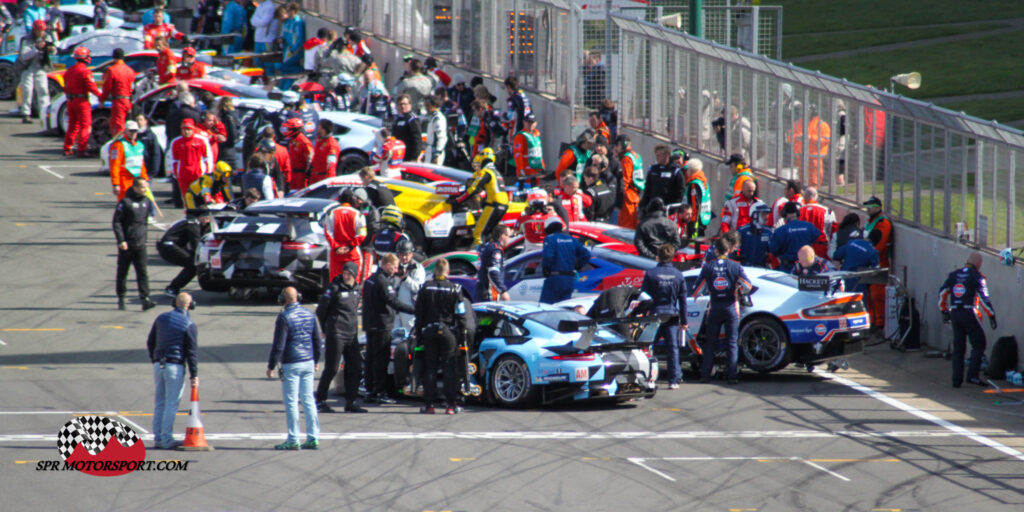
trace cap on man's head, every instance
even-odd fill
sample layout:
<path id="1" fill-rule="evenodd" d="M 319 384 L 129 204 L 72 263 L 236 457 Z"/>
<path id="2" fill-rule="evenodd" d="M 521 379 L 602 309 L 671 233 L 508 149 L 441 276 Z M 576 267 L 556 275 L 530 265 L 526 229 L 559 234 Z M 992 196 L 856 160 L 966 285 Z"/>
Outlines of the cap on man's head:
<path id="1" fill-rule="evenodd" d="M 276 144 L 272 139 L 264 138 L 260 140 L 258 146 L 258 150 L 260 151 L 274 153 L 272 152 L 276 152 Z"/>
<path id="2" fill-rule="evenodd" d="M 350 273 L 354 277 L 358 276 L 358 266 L 355 262 L 349 261 L 343 265 L 342 273 L 346 272 Z"/>
<path id="3" fill-rule="evenodd" d="M 402 56 L 403 63 L 404 62 L 408 62 L 416 58 L 416 54 L 410 53 Z"/>
<path id="4" fill-rule="evenodd" d="M 546 233 L 550 233 L 552 230 L 557 231 L 562 230 L 564 226 L 562 221 L 560 217 L 555 216 L 547 219 L 544 225 Z M 553 226 L 557 225 L 557 227 Z"/>
<path id="5" fill-rule="evenodd" d="M 734 153 L 729 157 L 725 163 L 726 165 L 730 165 L 738 163 L 745 164 L 745 159 L 742 154 Z"/>
<path id="6" fill-rule="evenodd" d="M 864 206 L 874 206 L 881 207 L 882 205 L 882 201 L 878 198 L 875 196 L 871 196 L 868 200 L 863 203 Z"/>
<path id="7" fill-rule="evenodd" d="M 646 209 L 647 213 L 651 213 L 659 211 L 665 211 L 665 205 L 663 199 L 659 197 L 655 197 L 648 204 Z"/>
<path id="8" fill-rule="evenodd" d="M 460 73 L 456 73 L 453 80 L 453 85 L 464 84 L 466 83 L 465 75 L 464 75 Z"/>
<path id="9" fill-rule="evenodd" d="M 190 118 L 185 118 L 181 123 L 181 129 L 195 129 L 196 125 L 194 120 Z"/>
<path id="10" fill-rule="evenodd" d="M 135 121 L 126 121 L 124 127 L 125 131 L 133 132 L 137 132 L 140 128 L 137 122 Z"/>
<path id="11" fill-rule="evenodd" d="M 535 122 L 537 121 L 536 116 L 532 113 L 525 115 L 524 121 L 529 122 Z"/>
<path id="12" fill-rule="evenodd" d="M 798 214 L 799 212 L 799 204 L 793 201 L 791 201 L 786 203 L 783 207 L 782 211 L 783 215 Z"/>
<path id="13" fill-rule="evenodd" d="M 33 23 L 32 28 L 35 30 L 46 30 L 47 26 L 45 20 L 35 20 Z"/>
<path id="14" fill-rule="evenodd" d="M 684 149 L 676 149 L 671 152 L 670 157 L 670 161 L 677 159 L 684 161 L 688 160 L 688 156 Z"/>
<path id="15" fill-rule="evenodd" d="M 362 188 L 357 188 L 353 193 L 353 197 L 361 200 L 365 202 L 369 200 L 366 190 Z"/>

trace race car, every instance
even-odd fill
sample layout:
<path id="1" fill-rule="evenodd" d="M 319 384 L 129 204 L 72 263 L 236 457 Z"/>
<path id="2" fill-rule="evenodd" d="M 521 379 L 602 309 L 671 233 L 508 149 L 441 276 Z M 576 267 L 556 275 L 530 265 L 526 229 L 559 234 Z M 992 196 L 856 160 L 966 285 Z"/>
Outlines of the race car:
<path id="1" fill-rule="evenodd" d="M 658 366 L 649 349 L 649 343 L 632 341 L 580 314 L 551 305 L 510 302 L 499 303 L 488 302 L 473 305 L 476 325 L 474 346 L 469 347 L 472 374 L 471 379 L 480 384 L 487 397 L 502 406 L 523 407 L 538 398 L 542 404 L 561 401 L 596 400 L 626 401 L 637 398 L 650 398 L 655 395 Z"/>
<path id="2" fill-rule="evenodd" d="M 198 281 L 202 290 L 218 292 L 228 291 L 230 287 L 250 288 L 261 287 L 278 288 L 291 285 L 312 296 L 317 295 L 329 282 L 328 260 L 329 248 L 322 223 L 339 204 L 334 201 L 304 198 L 300 199 L 285 198 L 260 201 L 245 208 L 240 216 L 236 217 L 219 229 L 204 236 L 196 255 L 196 266 Z"/>
<path id="3" fill-rule="evenodd" d="M 334 126 L 333 135 L 338 142 L 341 152 L 337 170 L 339 174 L 353 173 L 370 164 L 370 155 L 375 143 L 375 131 L 381 127 L 380 118 L 352 112 L 318 112 L 318 118 L 331 121 Z M 239 155 L 249 155 L 256 144 L 260 131 L 269 126 L 279 130 L 281 126 L 275 126 L 270 116 L 281 109 L 254 110 L 253 115 L 246 117 L 241 124 L 241 149 Z M 285 139 L 284 134 L 280 134 L 281 140 Z"/>
<path id="4" fill-rule="evenodd" d="M 71 54 L 77 46 L 82 45 L 86 46 L 91 50 L 93 66 L 110 60 L 115 48 L 123 48 L 126 53 L 136 52 L 143 49 L 143 37 L 140 30 L 104 29 L 97 31 L 91 31 L 73 35 L 57 42 L 57 54 L 51 57 L 51 61 L 56 69 L 64 69 L 76 63 Z M 10 99 L 15 97 L 20 77 L 15 71 L 14 64 L 17 58 L 17 42 L 12 52 L 0 56 L 0 99 Z"/>
<path id="5" fill-rule="evenodd" d="M 579 269 L 575 283 L 574 294 L 587 294 L 598 293 L 614 286 L 625 285 L 637 287 L 641 285 L 645 272 L 656 265 L 656 261 L 598 246 L 591 249 L 591 257 L 588 264 Z M 541 266 L 542 251 L 531 251 L 506 260 L 505 267 L 505 282 L 512 301 L 538 302 L 544 282 Z M 450 280 L 461 285 L 467 293 L 472 294 L 476 288 L 476 279 L 475 274 L 471 276 L 451 276 Z"/>
<path id="6" fill-rule="evenodd" d="M 402 180 L 425 184 L 441 181 L 450 181 L 460 183 L 466 183 L 472 176 L 471 172 L 435 164 L 416 162 L 402 162 L 395 167 L 399 170 Z"/>
<path id="7" fill-rule="evenodd" d="M 396 204 L 403 213 L 406 233 L 417 249 L 427 254 L 446 251 L 455 244 L 472 238 L 472 230 L 480 211 L 478 206 L 468 201 L 454 209 L 446 200 L 446 196 L 437 193 L 438 187 L 450 187 L 458 185 L 451 182 L 424 184 L 404 180 L 384 179 L 384 183 L 395 197 Z M 363 186 L 358 174 L 349 174 L 323 180 L 301 190 L 292 192 L 288 197 L 314 197 L 335 200 L 344 188 L 357 188 Z M 522 212 L 525 203 L 510 203 L 508 211 L 501 222 L 511 226 Z"/>
<path id="8" fill-rule="evenodd" d="M 870 326 L 870 320 L 860 293 L 834 292 L 834 287 L 827 286 L 811 291 L 793 276 L 773 270 L 751 267 L 743 267 L 755 290 L 750 296 L 750 305 L 742 307 L 739 334 L 739 352 L 741 363 L 753 370 L 765 373 L 778 371 L 790 364 L 814 365 L 860 352 Z M 689 336 L 697 340 L 704 340 L 704 322 L 710 296 L 705 293 L 698 297 L 687 299 L 687 322 Z M 580 307 L 589 312 L 597 295 L 576 297 L 558 304 L 568 309 Z M 689 291 L 693 292 L 701 269 L 694 269 L 683 272 Z M 843 271 L 812 277 L 834 283 L 848 274 Z M 648 325 L 639 339 L 653 342 L 656 327 Z M 689 358 L 693 371 L 699 371 L 700 357 L 693 353 Z M 687 358 L 685 349 L 680 356 L 681 360 Z"/>
<path id="9" fill-rule="evenodd" d="M 87 5 L 83 4 L 79 5 L 74 4 L 62 5 L 57 6 L 64 18 L 64 27 L 59 35 L 59 39 L 65 39 L 73 35 L 94 31 L 94 8 L 90 1 Z M 17 53 L 20 39 L 27 34 L 24 26 L 21 22 L 21 17 L 17 16 L 15 25 L 7 34 L 0 49 L 1 53 Z M 105 30 L 121 29 L 126 30 L 136 30 L 141 27 L 139 23 L 125 22 L 123 10 L 108 6 L 107 26 Z"/>

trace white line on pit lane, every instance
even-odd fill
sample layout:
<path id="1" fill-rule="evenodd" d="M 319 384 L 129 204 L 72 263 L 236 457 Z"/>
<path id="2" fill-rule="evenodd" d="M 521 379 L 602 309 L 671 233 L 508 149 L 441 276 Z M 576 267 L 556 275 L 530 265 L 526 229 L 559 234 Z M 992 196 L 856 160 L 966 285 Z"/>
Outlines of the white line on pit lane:
<path id="1" fill-rule="evenodd" d="M 2 340 L 0 340 L 0 345 L 6 346 L 8 344 Z"/>
<path id="2" fill-rule="evenodd" d="M 49 168 L 53 166 L 47 165 L 38 165 L 39 168 L 44 171 L 62 180 L 65 179 L 65 177 Z"/>
<path id="3" fill-rule="evenodd" d="M 964 435 L 948 430 L 928 431 L 899 431 L 877 432 L 853 431 L 733 431 L 653 432 L 532 432 L 528 431 L 514 432 L 503 431 L 487 432 L 355 432 L 335 433 L 321 432 L 319 440 L 359 441 L 447 440 L 557 440 L 561 441 L 580 440 L 639 440 L 712 439 L 787 439 L 832 438 L 940 438 L 960 437 Z M 264 440 L 286 439 L 287 433 L 205 433 L 207 440 L 227 441 Z M 50 442 L 56 439 L 56 435 L 44 434 L 10 434 L 0 436 L 0 442 Z M 991 437 L 1020 437 L 1020 433 L 993 431 L 982 433 Z M 13 413 L 0 412 L 0 414 L 27 414 L 22 412 Z"/>
<path id="4" fill-rule="evenodd" d="M 958 435 L 962 436 L 1022 461 L 1024 461 L 1024 453 L 987 437 L 983 433 L 970 430 L 914 407 L 866 386 L 859 384 L 854 381 L 820 370 L 814 370 L 818 374 L 845 386 L 849 387 L 895 408 L 930 422 Z"/>
<path id="5" fill-rule="evenodd" d="M 704 462 L 709 461 L 787 461 L 800 462 L 837 478 L 846 482 L 850 482 L 850 479 L 836 472 L 830 470 L 812 461 L 799 457 L 783 457 L 773 456 L 753 457 L 747 456 L 739 457 L 735 456 L 713 457 L 705 456 L 703 457 L 675 457 L 653 458 L 639 458 L 635 457 L 627 458 L 628 461 L 641 467 L 670 481 L 675 482 L 675 478 L 646 464 L 647 461 L 655 460 L 672 461 L 681 461 L 685 462 L 700 461 Z"/>

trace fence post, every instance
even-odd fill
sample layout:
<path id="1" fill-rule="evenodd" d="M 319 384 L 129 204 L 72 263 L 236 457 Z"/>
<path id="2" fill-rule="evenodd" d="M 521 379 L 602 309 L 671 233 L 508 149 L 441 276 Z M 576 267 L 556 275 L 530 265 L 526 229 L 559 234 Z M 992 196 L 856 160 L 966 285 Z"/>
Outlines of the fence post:
<path id="1" fill-rule="evenodd" d="M 690 0 L 689 5 L 689 33 L 695 37 L 704 38 L 703 23 L 703 0 Z"/>
<path id="2" fill-rule="evenodd" d="M 612 21 L 611 17 L 612 7 L 612 0 L 606 0 L 605 11 L 605 20 L 604 49 L 603 53 L 605 57 L 605 91 L 609 98 L 612 94 L 612 84 L 611 80 L 612 74 L 612 56 L 611 47 Z M 601 98 L 600 101 L 602 101 L 607 98 Z"/>

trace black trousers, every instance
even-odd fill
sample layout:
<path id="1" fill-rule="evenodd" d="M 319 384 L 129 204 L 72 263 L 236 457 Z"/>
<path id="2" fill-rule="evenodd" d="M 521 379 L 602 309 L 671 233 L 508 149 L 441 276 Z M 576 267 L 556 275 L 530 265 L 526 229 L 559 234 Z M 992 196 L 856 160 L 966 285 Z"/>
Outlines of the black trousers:
<path id="1" fill-rule="evenodd" d="M 422 378 L 425 402 L 430 406 L 437 401 L 437 372 L 440 367 L 443 374 L 443 389 L 445 397 L 449 406 L 455 404 L 458 383 L 455 369 L 456 353 L 456 340 L 450 329 L 434 325 L 422 329 L 423 359 L 423 371 Z"/>
<path id="2" fill-rule="evenodd" d="M 387 368 L 391 354 L 391 334 L 389 329 L 372 329 L 366 331 L 367 347 L 366 388 L 371 395 L 382 395 L 386 393 L 387 378 Z"/>
<path id="3" fill-rule="evenodd" d="M 325 364 L 316 393 L 316 402 L 326 402 L 330 385 L 336 376 L 342 356 L 345 362 L 344 372 L 346 405 L 354 405 L 357 397 L 360 381 L 362 377 L 362 357 L 357 339 L 353 337 L 348 340 L 340 340 L 328 334 L 325 350 Z"/>
<path id="4" fill-rule="evenodd" d="M 186 286 L 196 275 L 196 270 L 194 256 L 187 251 L 177 246 L 161 246 L 161 256 L 173 263 L 183 267 L 177 276 L 170 282 L 169 286 L 174 290 L 180 290 Z"/>
<path id="5" fill-rule="evenodd" d="M 134 266 L 137 286 L 140 298 L 146 298 L 150 295 L 148 279 L 147 260 L 147 252 L 144 244 L 141 247 L 124 250 L 118 249 L 116 277 L 116 292 L 119 297 L 124 297 L 126 293 L 126 283 L 128 270 L 129 266 Z"/>
<path id="6" fill-rule="evenodd" d="M 175 208 L 182 208 L 184 205 L 182 193 L 180 186 L 177 179 L 171 179 L 172 189 L 172 203 Z"/>
<path id="7" fill-rule="evenodd" d="M 967 379 L 978 379 L 981 367 L 981 360 L 987 344 L 985 335 L 981 325 L 973 310 L 969 309 L 953 309 L 951 315 L 953 334 L 953 352 L 952 356 L 953 384 L 961 384 L 964 379 L 964 370 L 967 341 L 971 344 L 970 363 L 966 373 Z"/>

